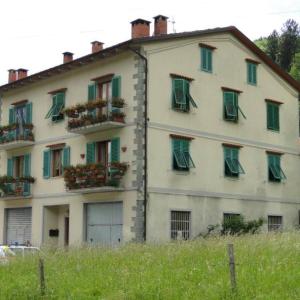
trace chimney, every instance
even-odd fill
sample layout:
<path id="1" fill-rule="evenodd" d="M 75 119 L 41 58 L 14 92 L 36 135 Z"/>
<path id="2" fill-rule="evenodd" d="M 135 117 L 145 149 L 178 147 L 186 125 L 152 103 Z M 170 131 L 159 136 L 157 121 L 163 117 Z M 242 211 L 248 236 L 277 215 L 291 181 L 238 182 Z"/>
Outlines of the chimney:
<path id="1" fill-rule="evenodd" d="M 63 63 L 67 63 L 73 61 L 73 53 L 69 52 L 64 52 L 63 55 Z"/>
<path id="2" fill-rule="evenodd" d="M 24 78 L 28 76 L 27 75 L 28 70 L 20 68 L 20 69 L 17 70 L 18 75 L 17 78 L 19 80 Z"/>
<path id="3" fill-rule="evenodd" d="M 92 43 L 91 41 L 92 47 L 92 53 L 95 53 L 101 51 L 103 49 L 103 45 L 104 43 L 97 41 L 93 41 Z"/>
<path id="4" fill-rule="evenodd" d="M 157 15 L 159 16 L 154 17 L 154 35 L 156 36 L 160 35 L 167 34 L 167 21 L 168 17 L 161 15 Z"/>
<path id="5" fill-rule="evenodd" d="M 131 22 L 132 26 L 132 39 L 137 38 L 145 37 L 149 37 L 150 33 L 150 22 L 146 20 L 141 19 L 137 19 Z"/>
<path id="6" fill-rule="evenodd" d="M 12 69 L 8 70 L 9 73 L 8 78 L 8 83 L 9 83 L 13 82 L 17 80 L 17 74 L 16 70 Z"/>

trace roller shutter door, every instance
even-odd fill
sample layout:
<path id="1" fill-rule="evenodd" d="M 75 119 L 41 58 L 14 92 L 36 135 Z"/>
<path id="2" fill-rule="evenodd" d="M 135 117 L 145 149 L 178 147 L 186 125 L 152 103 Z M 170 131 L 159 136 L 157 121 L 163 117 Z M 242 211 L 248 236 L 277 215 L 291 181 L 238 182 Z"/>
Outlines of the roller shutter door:
<path id="1" fill-rule="evenodd" d="M 12 209 L 6 209 L 6 244 L 24 244 L 28 241 L 31 242 L 31 237 L 32 215 L 32 208 L 16 208 Z"/>
<path id="2" fill-rule="evenodd" d="M 87 230 L 86 234 L 88 243 L 95 244 L 111 246 L 115 246 L 121 243 L 122 239 L 123 221 L 123 210 L 122 203 L 117 202 L 115 203 L 99 203 L 87 204 L 86 211 Z"/>

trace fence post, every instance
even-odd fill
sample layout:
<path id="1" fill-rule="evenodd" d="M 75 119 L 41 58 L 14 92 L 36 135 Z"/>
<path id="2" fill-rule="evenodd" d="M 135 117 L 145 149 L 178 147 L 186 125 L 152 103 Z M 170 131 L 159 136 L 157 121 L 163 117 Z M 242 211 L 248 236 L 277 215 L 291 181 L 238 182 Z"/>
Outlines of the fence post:
<path id="1" fill-rule="evenodd" d="M 233 244 L 228 244 L 228 248 L 229 264 L 230 275 L 231 285 L 233 291 L 236 291 L 236 281 L 235 264 L 234 251 Z"/>
<path id="2" fill-rule="evenodd" d="M 39 271 L 40 287 L 41 295 L 44 296 L 45 294 L 45 284 L 44 267 L 44 263 L 43 259 L 40 258 L 39 261 Z"/>

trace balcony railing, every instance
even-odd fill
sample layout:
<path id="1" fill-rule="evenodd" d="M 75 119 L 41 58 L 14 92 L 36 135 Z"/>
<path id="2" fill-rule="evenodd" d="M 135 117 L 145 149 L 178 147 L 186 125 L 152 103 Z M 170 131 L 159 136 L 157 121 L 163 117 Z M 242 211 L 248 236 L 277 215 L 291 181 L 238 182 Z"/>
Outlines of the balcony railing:
<path id="1" fill-rule="evenodd" d="M 90 101 L 84 104 L 78 104 L 75 106 L 64 109 L 64 113 L 69 117 L 67 130 L 71 132 L 84 134 L 87 133 L 125 126 L 124 101 L 124 100 L 120 98 L 116 98 L 108 101 L 100 99 Z"/>
<path id="2" fill-rule="evenodd" d="M 84 189 L 101 189 L 109 188 L 113 189 L 120 188 L 120 182 L 126 171 L 128 167 L 127 163 L 123 163 L 115 162 L 116 163 L 111 163 L 107 166 L 99 163 L 95 164 L 80 165 L 74 166 L 66 167 L 64 171 L 64 178 L 67 191 L 75 191 L 79 192 Z"/>
<path id="3" fill-rule="evenodd" d="M 27 197 L 31 195 L 31 184 L 34 183 L 35 179 L 34 178 L 30 176 L 18 177 L 18 178 L 7 176 L 4 176 L 0 177 L 0 182 L 1 198 L 7 198 L 12 197 L 10 198 L 21 197 Z"/>
<path id="4" fill-rule="evenodd" d="M 19 148 L 25 146 L 31 145 L 34 143 L 33 126 L 32 124 L 25 124 L 21 125 L 17 123 L 9 125 L 0 127 L 0 149 L 12 149 Z"/>

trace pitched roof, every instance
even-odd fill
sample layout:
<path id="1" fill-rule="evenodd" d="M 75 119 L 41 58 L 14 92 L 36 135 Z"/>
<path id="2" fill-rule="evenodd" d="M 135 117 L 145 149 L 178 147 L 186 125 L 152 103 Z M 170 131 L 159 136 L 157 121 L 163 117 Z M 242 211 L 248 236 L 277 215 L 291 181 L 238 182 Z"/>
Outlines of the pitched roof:
<path id="1" fill-rule="evenodd" d="M 126 51 L 133 47 L 140 46 L 146 43 L 158 41 L 164 41 L 192 37 L 203 36 L 220 33 L 229 33 L 239 40 L 243 45 L 249 49 L 256 55 L 279 76 L 299 92 L 300 92 L 300 83 L 294 79 L 286 72 L 275 63 L 259 48 L 248 38 L 234 26 L 227 27 L 193 31 L 153 36 L 131 39 L 126 41 L 104 49 L 98 52 L 89 54 L 74 60 L 70 62 L 59 65 L 34 74 L 13 82 L 0 86 L 0 93 L 13 89 L 19 88 L 56 75 L 72 70 L 93 62 L 113 56 Z"/>

